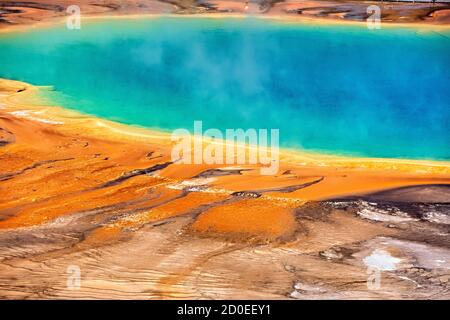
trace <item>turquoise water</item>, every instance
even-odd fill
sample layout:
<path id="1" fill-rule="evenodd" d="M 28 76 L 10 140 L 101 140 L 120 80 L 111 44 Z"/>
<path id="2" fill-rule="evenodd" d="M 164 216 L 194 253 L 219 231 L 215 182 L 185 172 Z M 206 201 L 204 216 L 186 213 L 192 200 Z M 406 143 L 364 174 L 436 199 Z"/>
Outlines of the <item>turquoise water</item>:
<path id="1" fill-rule="evenodd" d="M 450 159 L 450 32 L 420 32 L 414 28 L 370 30 L 359 26 L 289 24 L 266 20 L 244 19 L 161 18 L 134 20 L 115 20 L 83 24 L 81 30 L 71 30 L 61 27 L 0 36 L 0 77 L 22 80 L 39 85 L 53 85 L 56 91 L 52 96 L 57 104 L 126 123 L 168 130 L 179 128 L 192 129 L 194 120 L 203 120 L 203 128 L 280 128 L 280 144 L 285 147 L 356 156 Z"/>

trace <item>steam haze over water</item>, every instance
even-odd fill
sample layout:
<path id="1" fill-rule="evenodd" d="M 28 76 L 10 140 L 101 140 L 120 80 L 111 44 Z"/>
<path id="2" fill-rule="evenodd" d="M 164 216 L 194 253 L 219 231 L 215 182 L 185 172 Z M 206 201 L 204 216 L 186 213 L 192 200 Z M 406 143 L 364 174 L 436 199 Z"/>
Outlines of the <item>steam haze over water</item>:
<path id="1" fill-rule="evenodd" d="M 432 159 L 450 160 L 450 33 L 420 32 L 416 29 L 387 27 L 380 30 L 369 30 L 362 26 L 288 24 L 268 20 L 248 19 L 160 18 L 157 19 L 114 20 L 83 24 L 81 30 L 69 30 L 61 26 L 16 34 L 0 34 L 0 77 L 24 81 L 38 85 L 52 85 L 56 90 L 51 96 L 55 104 L 126 123 L 167 130 L 182 128 L 192 129 L 193 120 L 203 120 L 203 129 L 212 128 L 275 128 L 280 129 L 280 142 L 283 147 L 357 156 Z"/>

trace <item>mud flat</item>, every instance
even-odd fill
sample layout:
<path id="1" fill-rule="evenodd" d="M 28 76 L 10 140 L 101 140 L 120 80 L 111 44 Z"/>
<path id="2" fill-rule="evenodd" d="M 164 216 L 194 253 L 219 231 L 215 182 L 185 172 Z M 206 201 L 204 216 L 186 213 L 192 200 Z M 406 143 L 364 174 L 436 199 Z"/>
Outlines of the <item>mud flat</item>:
<path id="1" fill-rule="evenodd" d="M 21 82 L 0 80 L 0 290 L 1 299 L 104 298 L 130 299 L 175 298 L 358 299 L 449 299 L 450 253 L 449 233 L 450 167 L 448 162 L 347 158 L 287 152 L 282 153 L 279 174 L 272 176 L 261 176 L 257 166 L 180 165 L 170 160 L 171 142 L 167 134 L 126 126 L 59 108 L 42 105 L 36 97 L 37 88 Z M 380 271 L 380 287 L 375 289 L 367 284 L 369 274 L 375 267 Z M 68 286 L 73 270 L 80 271 L 80 287 Z"/>

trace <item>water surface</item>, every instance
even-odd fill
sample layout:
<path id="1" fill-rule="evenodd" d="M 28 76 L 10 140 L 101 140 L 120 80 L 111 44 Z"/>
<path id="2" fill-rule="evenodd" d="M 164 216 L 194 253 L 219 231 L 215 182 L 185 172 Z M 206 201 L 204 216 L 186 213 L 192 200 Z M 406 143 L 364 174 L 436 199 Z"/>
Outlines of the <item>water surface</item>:
<path id="1" fill-rule="evenodd" d="M 20 80 L 39 85 L 53 85 L 56 91 L 51 97 L 58 104 L 84 112 L 126 123 L 167 130 L 183 127 L 191 130 L 194 120 L 203 120 L 203 128 L 280 128 L 280 144 L 285 147 L 358 156 L 450 160 L 450 32 L 422 32 L 413 28 L 386 28 L 379 30 L 369 30 L 363 26 L 289 24 L 263 19 L 154 18 L 133 20 L 118 19 L 82 24 L 82 30 L 69 30 L 61 26 L 0 36 L 0 77 Z"/>

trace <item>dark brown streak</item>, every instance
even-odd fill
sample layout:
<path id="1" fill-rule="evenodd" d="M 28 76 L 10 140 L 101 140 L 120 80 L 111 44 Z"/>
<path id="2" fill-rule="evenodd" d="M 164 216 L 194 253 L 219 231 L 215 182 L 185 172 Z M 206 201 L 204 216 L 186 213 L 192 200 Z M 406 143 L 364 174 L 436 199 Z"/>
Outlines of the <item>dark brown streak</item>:
<path id="1" fill-rule="evenodd" d="M 260 197 L 263 193 L 274 192 L 288 193 L 296 191 L 310 186 L 316 184 L 320 182 L 324 179 L 324 177 L 320 177 L 319 179 L 309 182 L 297 185 L 290 186 L 277 188 L 264 189 L 260 190 L 239 191 L 232 193 L 232 196 L 244 197 L 249 198 L 256 198 Z"/>
<path id="2" fill-rule="evenodd" d="M 117 185 L 127 180 L 136 176 L 143 175 L 147 175 L 156 171 L 161 170 L 167 167 L 173 163 L 172 161 L 170 161 L 163 163 L 154 165 L 150 167 L 142 169 L 137 169 L 126 172 L 121 176 L 115 179 L 114 179 L 92 189 L 93 190 L 95 190 L 108 187 Z"/>
<path id="3" fill-rule="evenodd" d="M 17 171 L 8 173 L 1 175 L 0 176 L 0 181 L 4 181 L 9 180 L 28 171 L 39 167 L 46 164 L 58 162 L 63 161 L 67 161 L 75 159 L 76 158 L 64 158 L 66 159 L 62 159 L 46 160 L 37 162 L 33 164 L 32 165 Z"/>

